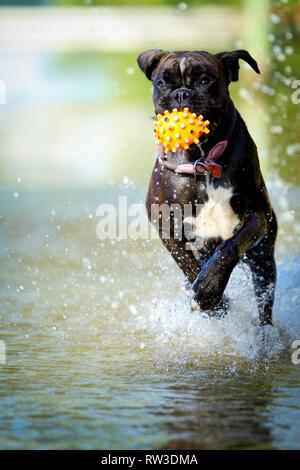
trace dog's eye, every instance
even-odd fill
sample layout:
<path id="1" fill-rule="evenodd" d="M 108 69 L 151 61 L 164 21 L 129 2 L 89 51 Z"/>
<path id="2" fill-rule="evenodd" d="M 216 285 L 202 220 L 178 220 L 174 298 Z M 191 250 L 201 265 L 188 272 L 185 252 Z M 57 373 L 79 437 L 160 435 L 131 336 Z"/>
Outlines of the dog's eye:
<path id="1" fill-rule="evenodd" d="M 205 85 L 209 84 L 210 80 L 208 77 L 202 77 L 204 78 L 200 79 L 200 83 L 201 85 Z"/>

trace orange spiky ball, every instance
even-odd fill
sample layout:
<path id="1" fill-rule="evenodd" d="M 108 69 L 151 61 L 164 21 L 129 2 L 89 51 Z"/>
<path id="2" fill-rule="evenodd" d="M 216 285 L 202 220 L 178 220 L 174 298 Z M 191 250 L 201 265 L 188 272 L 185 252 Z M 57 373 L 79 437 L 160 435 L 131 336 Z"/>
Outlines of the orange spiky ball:
<path id="1" fill-rule="evenodd" d="M 195 113 L 191 113 L 188 108 L 184 108 L 183 111 L 179 111 L 175 108 L 172 112 L 166 111 L 162 114 L 158 114 L 154 123 L 154 135 L 157 143 L 163 145 L 165 153 L 188 149 L 193 143 L 197 144 L 199 143 L 199 139 L 203 133 L 207 134 L 210 132 L 207 126 L 209 125 L 209 121 L 204 119 L 202 115 L 197 116 Z"/>

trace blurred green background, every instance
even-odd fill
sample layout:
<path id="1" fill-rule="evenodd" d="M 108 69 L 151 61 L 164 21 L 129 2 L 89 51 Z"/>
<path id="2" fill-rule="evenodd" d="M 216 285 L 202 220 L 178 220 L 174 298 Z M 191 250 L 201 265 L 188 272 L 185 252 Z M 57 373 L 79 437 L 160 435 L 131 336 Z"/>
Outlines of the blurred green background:
<path id="1" fill-rule="evenodd" d="M 137 68 L 136 55 L 142 50 L 154 47 L 169 49 L 205 49 L 213 52 L 226 49 L 247 48 L 258 61 L 263 74 L 259 77 L 242 65 L 241 81 L 231 85 L 231 93 L 257 141 L 264 171 L 270 179 L 275 173 L 292 184 L 299 184 L 297 165 L 299 155 L 298 132 L 299 105 L 292 104 L 292 83 L 299 75 L 299 38 L 300 10 L 298 1 L 241 1 L 201 2 L 147 1 L 136 2 L 116 1 L 61 1 L 11 2 L 2 0 L 0 15 L 0 79 L 6 83 L 6 105 L 0 105 L 0 178 L 4 184 L 13 184 L 16 178 L 22 178 L 22 184 L 49 187 L 79 185 L 103 185 L 121 182 L 124 175 L 139 186 L 146 185 L 156 151 L 151 132 L 151 85 Z"/>

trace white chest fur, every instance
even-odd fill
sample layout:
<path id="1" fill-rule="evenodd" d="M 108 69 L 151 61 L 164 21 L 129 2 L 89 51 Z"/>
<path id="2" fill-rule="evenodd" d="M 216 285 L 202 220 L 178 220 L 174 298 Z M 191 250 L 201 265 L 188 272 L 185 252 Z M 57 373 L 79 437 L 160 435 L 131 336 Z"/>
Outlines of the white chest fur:
<path id="1" fill-rule="evenodd" d="M 207 190 L 208 200 L 198 208 L 198 213 L 197 217 L 185 219 L 185 222 L 191 224 L 193 234 L 198 237 L 205 238 L 216 238 L 220 237 L 224 240 L 230 238 L 233 234 L 235 229 L 240 222 L 239 217 L 234 212 L 230 204 L 230 201 L 233 194 L 233 189 L 219 186 L 218 188 L 214 188 L 212 185 L 208 185 Z"/>

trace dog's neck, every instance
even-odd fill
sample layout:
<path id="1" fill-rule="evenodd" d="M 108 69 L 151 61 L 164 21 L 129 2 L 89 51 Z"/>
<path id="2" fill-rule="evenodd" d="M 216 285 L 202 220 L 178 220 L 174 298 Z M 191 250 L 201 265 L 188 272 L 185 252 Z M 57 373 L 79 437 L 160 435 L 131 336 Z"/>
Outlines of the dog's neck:
<path id="1" fill-rule="evenodd" d="M 229 140 L 235 125 L 236 121 L 236 115 L 237 111 L 232 101 L 230 100 L 227 107 L 226 111 L 221 119 L 206 139 L 198 144 L 193 146 L 187 150 L 178 152 L 177 151 L 175 155 L 170 153 L 164 157 L 167 160 L 174 161 L 174 157 L 178 163 L 183 162 L 194 162 L 199 159 L 204 158 L 215 145 L 220 141 Z"/>
<path id="2" fill-rule="evenodd" d="M 230 99 L 225 113 L 219 122 L 212 131 L 212 133 L 208 135 L 203 143 L 200 143 L 197 147 L 198 152 L 201 154 L 201 150 L 206 156 L 212 148 L 220 141 L 229 140 L 235 126 L 236 120 L 236 115 L 237 111 L 232 101 Z M 200 155 L 198 158 L 202 157 Z"/>

